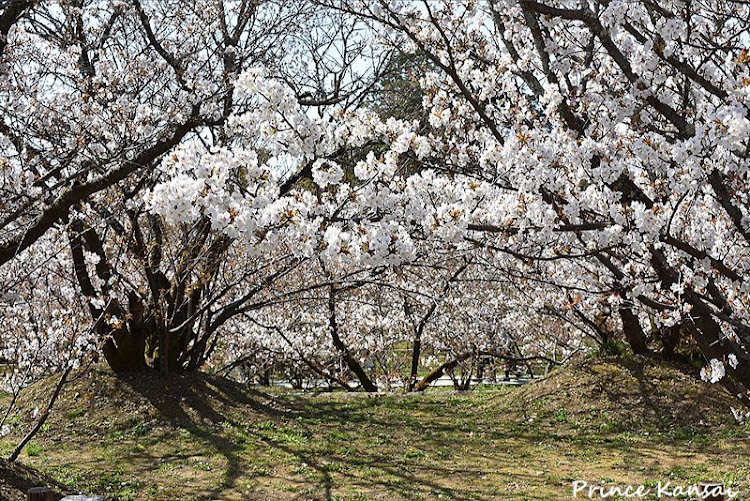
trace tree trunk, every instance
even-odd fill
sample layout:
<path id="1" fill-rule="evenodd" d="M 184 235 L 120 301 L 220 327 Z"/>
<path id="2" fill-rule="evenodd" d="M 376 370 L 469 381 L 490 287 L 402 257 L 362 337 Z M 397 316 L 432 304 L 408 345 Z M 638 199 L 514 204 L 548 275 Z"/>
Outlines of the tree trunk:
<path id="1" fill-rule="evenodd" d="M 662 346 L 662 355 L 667 359 L 671 360 L 675 358 L 675 352 L 680 339 L 682 327 L 680 324 L 676 324 L 670 327 L 666 327 L 659 330 L 659 334 Z"/>
<path id="2" fill-rule="evenodd" d="M 747 393 L 750 388 L 750 361 L 742 347 L 734 347 L 734 343 L 731 339 L 724 337 L 721 326 L 716 321 L 710 308 L 695 291 L 687 287 L 683 294 L 683 300 L 693 307 L 688 318 L 684 321 L 684 325 L 695 341 L 707 360 L 714 359 L 723 361 L 729 353 L 734 354 L 740 362 L 735 369 L 725 363 L 727 375 L 720 382 L 745 405 L 750 405 L 750 398 Z M 652 266 L 656 270 L 664 288 L 668 288 L 678 281 L 679 275 L 668 263 L 667 259 L 659 250 L 650 248 Z M 736 382 L 743 386 L 741 391 Z"/>
<path id="3" fill-rule="evenodd" d="M 410 376 L 407 388 L 407 391 L 411 391 L 418 380 L 418 372 L 419 360 L 421 352 L 421 332 L 417 331 L 413 340 L 413 343 L 411 357 L 411 367 Z"/>
<path id="4" fill-rule="evenodd" d="M 626 307 L 622 307 L 618 310 L 623 326 L 623 332 L 627 341 L 635 354 L 644 355 L 649 352 L 646 342 L 646 337 L 638 318 L 631 308 Z"/>
<path id="5" fill-rule="evenodd" d="M 441 377 L 447 372 L 452 370 L 465 360 L 472 356 L 473 352 L 467 352 L 457 356 L 455 359 L 442 364 L 435 369 L 424 378 L 414 387 L 414 391 L 419 392 L 423 391 L 435 381 Z"/>
<path id="6" fill-rule="evenodd" d="M 103 348 L 103 353 L 106 360 L 111 369 L 115 372 L 136 372 L 149 369 L 145 356 L 146 349 L 145 338 L 136 334 L 135 335 L 125 329 L 116 329 L 112 333 L 110 338 L 105 341 Z"/>
<path id="7" fill-rule="evenodd" d="M 35 487 L 27 490 L 27 501 L 53 501 L 55 497 L 53 489 L 45 487 Z"/>
<path id="8" fill-rule="evenodd" d="M 259 373 L 258 377 L 259 383 L 261 386 L 268 387 L 271 385 L 271 375 L 272 373 L 270 368 L 268 368 Z"/>
<path id="9" fill-rule="evenodd" d="M 338 326 L 335 311 L 335 289 L 331 287 L 328 300 L 329 316 L 329 324 L 331 331 L 332 340 L 335 346 L 339 351 L 350 370 L 356 375 L 366 392 L 378 392 L 377 386 L 371 380 L 359 362 L 353 357 L 345 344 L 341 339 L 338 332 Z"/>

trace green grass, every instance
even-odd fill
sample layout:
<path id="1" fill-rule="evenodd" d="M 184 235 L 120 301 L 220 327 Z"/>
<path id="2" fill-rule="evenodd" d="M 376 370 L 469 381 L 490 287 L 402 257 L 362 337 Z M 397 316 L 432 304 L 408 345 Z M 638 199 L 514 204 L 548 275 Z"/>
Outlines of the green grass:
<path id="1" fill-rule="evenodd" d="M 123 383 L 101 372 L 67 390 L 48 426 L 26 449 L 23 460 L 75 491 L 107 494 L 108 499 L 517 499 L 569 499 L 571 480 L 620 484 L 653 483 L 661 479 L 681 484 L 713 479 L 747 490 L 750 473 L 749 430 L 728 421 L 709 428 L 698 423 L 666 422 L 662 417 L 634 425 L 630 414 L 608 405 L 600 394 L 589 394 L 602 405 L 584 406 L 575 398 L 575 381 L 551 378 L 534 386 L 457 394 L 443 390 L 420 395 L 355 395 L 339 393 L 304 395 L 275 391 L 273 395 L 207 376 L 189 376 L 161 388 L 155 380 Z M 565 382 L 557 400 L 549 400 L 547 385 L 559 385 Z M 94 397 L 72 401 L 68 395 L 87 391 Z M 715 408 L 703 412 L 718 419 L 726 409 Z M 605 369 L 593 371 L 599 381 Z M 642 380 L 630 390 L 642 389 Z"/>
<path id="2" fill-rule="evenodd" d="M 35 442 L 30 442 L 26 447 L 25 451 L 28 456 L 30 457 L 34 457 L 39 456 L 42 452 L 42 446 Z"/>

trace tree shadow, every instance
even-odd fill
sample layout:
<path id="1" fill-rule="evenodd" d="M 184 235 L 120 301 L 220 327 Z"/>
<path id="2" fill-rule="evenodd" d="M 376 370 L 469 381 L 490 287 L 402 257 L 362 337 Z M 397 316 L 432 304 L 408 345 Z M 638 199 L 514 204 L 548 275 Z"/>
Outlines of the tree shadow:
<path id="1" fill-rule="evenodd" d="M 362 416 L 362 407 L 356 412 L 340 402 L 317 401 L 311 406 L 309 399 L 293 395 L 273 395 L 229 381 L 204 375 L 173 374 L 165 378 L 157 375 L 128 374 L 117 377 L 134 392 L 144 397 L 158 413 L 160 419 L 175 427 L 185 430 L 194 437 L 206 443 L 227 462 L 220 485 L 205 492 L 207 498 L 215 499 L 237 488 L 238 478 L 274 477 L 270 474 L 251 473 L 252 459 L 242 444 L 227 436 L 226 427 L 235 428 L 272 450 L 277 450 L 293 458 L 294 462 L 304 465 L 314 471 L 315 481 L 309 482 L 316 492 L 312 499 L 333 499 L 332 490 L 336 482 L 386 492 L 405 498 L 448 491 L 454 496 L 469 497 L 470 491 L 445 485 L 437 478 L 431 479 L 413 473 L 396 458 L 371 451 L 363 451 L 362 456 L 344 457 L 331 450 L 307 450 L 305 445 L 298 446 L 285 443 L 272 433 L 237 422 L 243 412 L 250 411 L 256 421 L 259 414 L 275 422 L 293 422 L 294 429 L 310 434 L 320 433 L 319 427 L 306 425 L 307 420 L 364 434 L 373 427 L 396 432 L 407 430 L 416 436 L 436 435 L 452 431 L 453 427 L 448 423 L 433 422 L 427 425 L 417 421 L 406 423 L 396 418 L 390 419 Z M 365 467 L 378 472 L 370 477 L 348 472 L 350 467 L 355 470 Z M 452 443 L 434 437 L 428 447 L 450 447 Z M 423 473 L 431 469 L 441 475 L 449 471 L 423 466 L 419 469 Z M 347 471 L 336 471 L 336 481 L 328 469 L 332 464 Z M 452 475 L 460 475 L 462 470 L 455 468 Z M 153 464 L 143 451 L 145 461 Z M 480 471 L 464 471 L 463 474 L 476 473 Z M 295 482 L 287 477 L 286 482 Z"/>
<path id="2" fill-rule="evenodd" d="M 289 415 L 290 411 L 278 405 L 278 401 L 269 395 L 248 388 L 230 381 L 201 374 L 170 374 L 167 378 L 154 374 L 119 374 L 118 379 L 130 387 L 133 391 L 147 399 L 162 419 L 175 427 L 185 430 L 198 439 L 208 442 L 214 450 L 223 456 L 227 465 L 220 485 L 208 494 L 213 497 L 225 490 L 235 488 L 237 479 L 244 473 L 243 447 L 222 434 L 222 425 L 231 421 L 226 412 L 233 408 L 243 407 L 272 418 L 277 418 Z"/>
<path id="3" fill-rule="evenodd" d="M 0 457 L 0 499 L 8 499 L 21 497 L 25 500 L 27 491 L 34 487 L 52 487 L 55 491 L 55 500 L 61 499 L 66 491 L 64 487 L 52 478 L 41 473 L 19 462 L 10 462 Z"/>
<path id="4" fill-rule="evenodd" d="M 182 429 L 209 447 L 226 465 L 218 485 L 201 487 L 199 497 L 213 500 L 243 491 L 245 496 L 267 498 L 262 491 L 271 481 L 288 490 L 303 489 L 299 497 L 307 499 L 331 499 L 342 490 L 369 492 L 398 498 L 435 497 L 442 494 L 456 498 L 492 499 L 492 486 L 475 487 L 489 473 L 500 479 L 500 464 L 514 457 L 507 449 L 484 444 L 514 444 L 528 451 L 535 450 L 539 443 L 567 443 L 571 448 L 594 446 L 620 455 L 632 452 L 658 458 L 661 451 L 641 442 L 636 446 L 605 440 L 607 433 L 600 430 L 534 423 L 527 425 L 520 416 L 486 419 L 471 406 L 441 398 L 380 397 L 349 399 L 339 395 L 320 397 L 282 393 L 277 395 L 227 380 L 200 374 L 176 374 L 165 378 L 155 375 L 125 375 L 118 379 L 147 400 L 170 429 Z M 636 361 L 621 370 L 603 374 L 590 367 L 580 368 L 584 385 L 580 390 L 595 398 L 607 398 L 615 406 L 632 406 L 635 398 L 640 398 L 636 412 L 657 416 L 665 415 L 673 398 L 662 398 L 644 361 Z M 255 455 L 261 453 L 271 470 L 258 469 Z M 172 453 L 156 460 L 185 461 L 187 457 Z M 512 479 L 534 476 L 521 468 L 513 470 Z M 143 453 L 145 463 L 150 463 L 150 450 Z M 473 432 L 487 441 L 469 438 Z M 424 449 L 432 455 L 419 456 Z"/>

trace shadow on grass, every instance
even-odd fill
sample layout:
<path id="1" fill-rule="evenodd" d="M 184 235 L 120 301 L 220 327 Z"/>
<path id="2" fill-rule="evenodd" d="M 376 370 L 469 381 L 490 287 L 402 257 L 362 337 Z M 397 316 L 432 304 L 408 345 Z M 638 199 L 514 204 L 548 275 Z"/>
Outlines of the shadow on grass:
<path id="1" fill-rule="evenodd" d="M 376 432 L 384 434 L 388 451 L 392 450 L 388 435 L 406 434 L 420 440 L 419 447 L 429 450 L 455 447 L 455 441 L 442 436 L 456 432 L 456 427 L 447 420 L 409 419 L 404 415 L 416 410 L 422 413 L 446 412 L 445 406 L 404 402 L 398 415 L 382 417 L 369 412 L 380 406 L 377 400 L 356 402 L 314 401 L 296 396 L 275 396 L 228 381 L 203 376 L 174 374 L 165 379 L 153 375 L 119 375 L 120 380 L 148 401 L 158 413 L 161 420 L 172 426 L 185 430 L 196 439 L 208 443 L 213 451 L 225 459 L 226 467 L 219 485 L 205 492 L 207 498 L 215 498 L 230 492 L 239 492 L 238 479 L 250 480 L 261 477 L 275 478 L 273 474 L 258 473 L 253 467 L 253 458 L 243 443 L 232 439 L 228 429 L 234 429 L 262 444 L 270 451 L 276 450 L 292 458 L 285 462 L 301 464 L 314 471 L 314 479 L 299 481 L 289 478 L 278 478 L 288 485 L 306 486 L 315 499 L 333 499 L 333 487 L 353 486 L 378 493 L 389 492 L 404 499 L 440 493 L 459 498 L 477 497 L 476 491 L 456 487 L 456 479 L 447 483 L 440 480 L 459 475 L 482 475 L 481 469 L 442 468 L 431 465 L 408 464 L 403 451 L 392 454 L 365 449 L 346 454 L 327 443 L 324 433 L 330 429 L 343 429 L 357 437 L 366 437 Z M 299 431 L 312 438 L 312 443 L 287 443 L 279 437 L 280 430 Z M 286 423 L 279 429 L 272 425 L 271 429 L 243 424 L 243 414 L 247 414 L 254 421 L 263 416 L 274 423 Z M 152 464 L 156 459 L 144 451 L 138 456 Z M 181 459 L 176 455 L 171 457 L 167 461 Z"/>
<path id="2" fill-rule="evenodd" d="M 11 496 L 15 496 L 25 495 L 26 492 L 33 487 L 45 486 L 54 488 L 56 492 L 54 499 L 60 499 L 64 496 L 60 492 L 65 492 L 64 487 L 53 479 L 40 473 L 35 470 L 17 462 L 10 462 L 0 457 L 0 499 L 7 499 Z"/>
<path id="3" fill-rule="evenodd" d="M 696 371 L 692 367 L 664 360 L 658 357 L 631 356 L 618 358 L 610 357 L 592 357 L 574 363 L 572 368 L 564 368 L 554 375 L 549 382 L 542 380 L 540 385 L 530 385 L 509 400 L 528 419 L 539 409 L 556 409 L 571 415 L 605 415 L 612 419 L 613 431 L 637 429 L 666 432 L 677 435 L 688 436 L 700 431 L 705 432 L 707 426 L 734 424 L 729 407 L 739 404 L 720 385 L 708 385 L 697 379 Z"/>
<path id="4" fill-rule="evenodd" d="M 287 412 L 271 406 L 272 399 L 268 396 L 240 386 L 228 381 L 214 380 L 205 376 L 175 374 L 165 377 L 147 374 L 120 375 L 120 380 L 129 386 L 132 390 L 146 398 L 157 411 L 162 419 L 171 425 L 185 430 L 198 439 L 208 442 L 214 450 L 225 458 L 227 466 L 220 485 L 209 493 L 214 496 L 236 487 L 236 481 L 244 473 L 242 453 L 244 448 L 223 435 L 221 425 L 229 420 L 225 412 L 232 408 L 243 407 L 274 418 L 283 415 Z"/>
<path id="5" fill-rule="evenodd" d="M 348 491 L 404 499 L 443 497 L 465 499 L 496 499 L 501 493 L 500 479 L 531 485 L 545 482 L 544 488 L 562 489 L 563 471 L 542 471 L 551 478 L 543 481 L 533 472 L 543 468 L 535 454 L 548 454 L 581 466 L 588 460 L 572 458 L 588 449 L 599 449 L 610 456 L 661 459 L 665 442 L 650 444 L 642 438 L 631 444 L 618 435 L 597 428 L 604 418 L 596 418 L 588 428 L 555 421 L 554 413 L 530 424 L 518 407 L 480 406 L 483 397 L 438 396 L 402 397 L 381 396 L 350 399 L 337 395 L 321 397 L 286 394 L 274 395 L 219 378 L 198 374 L 161 376 L 140 374 L 119 376 L 118 380 L 131 388 L 130 397 L 142 396 L 156 411 L 168 430 L 181 429 L 210 449 L 210 453 L 222 458 L 221 481 L 184 494 L 212 499 L 241 494 L 244 499 L 269 498 L 263 487 L 281 498 L 293 490 L 306 499 L 329 499 Z M 650 373 L 636 363 L 625 371 L 602 374 L 589 367 L 584 369 L 582 382 L 595 380 L 595 387 L 580 388 L 621 407 L 632 405 L 634 396 L 640 396 L 641 413 L 657 416 L 665 415 L 669 401 L 656 394 Z M 146 448 L 132 456 L 145 465 L 186 462 L 191 456 L 179 453 L 159 455 Z M 162 436 L 151 436 L 156 440 L 171 441 L 174 437 L 169 430 Z M 503 400 L 514 399 L 510 394 L 500 396 Z M 136 474 L 148 475 L 145 467 Z M 269 469 L 257 468 L 265 462 Z"/>

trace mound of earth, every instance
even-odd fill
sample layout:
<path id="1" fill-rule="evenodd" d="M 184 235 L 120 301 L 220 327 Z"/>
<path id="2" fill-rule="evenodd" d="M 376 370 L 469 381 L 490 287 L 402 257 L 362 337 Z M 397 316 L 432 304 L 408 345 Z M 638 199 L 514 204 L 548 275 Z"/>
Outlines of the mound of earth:
<path id="1" fill-rule="evenodd" d="M 200 424 L 220 424 L 229 416 L 243 409 L 256 409 L 266 415 L 281 412 L 279 401 L 266 393 L 257 392 L 247 386 L 228 379 L 202 373 L 172 374 L 165 378 L 154 372 L 123 374 L 116 375 L 105 368 L 100 367 L 74 374 L 63 388 L 47 423 L 51 434 L 57 432 L 64 437 L 66 429 L 79 429 L 83 426 L 90 431 L 92 438 L 132 427 L 134 423 L 147 427 L 176 427 Z M 39 382 L 22 391 L 12 415 L 13 435 L 17 434 L 32 423 L 37 410 L 45 406 L 57 383 L 57 377 L 52 377 Z"/>
<path id="2" fill-rule="evenodd" d="M 41 440 L 55 444 L 71 443 L 71 437 L 95 441 L 123 433 L 137 436 L 205 424 L 211 426 L 223 423 L 228 415 L 236 416 L 244 411 L 255 409 L 261 410 L 263 415 L 275 415 L 278 404 L 273 398 L 230 380 L 205 374 L 177 374 L 164 378 L 155 373 L 147 373 L 116 375 L 105 368 L 100 367 L 72 374 L 61 392 L 44 427 L 27 447 L 27 453 Z M 6 456 L 36 421 L 39 411 L 45 407 L 60 377 L 52 376 L 36 383 L 22 391 L 8 419 L 10 434 L 0 441 L 0 457 Z M 22 464 L 0 460 L 0 500 L 25 500 L 28 488 L 44 486 L 54 488 L 56 493 L 65 493 L 67 489 L 52 478 Z M 10 398 L 6 395 L 0 395 L 0 410 L 10 403 Z M 71 456 L 71 462 L 86 460 L 77 456 Z M 72 449 L 80 449 L 84 445 L 77 443 Z"/>
<path id="3" fill-rule="evenodd" d="M 701 381 L 694 369 L 650 358 L 638 357 L 589 357 L 578 359 L 523 387 L 504 402 L 506 411 L 517 412 L 526 420 L 549 415 L 558 420 L 597 423 L 613 430 L 634 429 L 643 430 L 652 429 L 665 430 L 727 425 L 736 424 L 730 408 L 741 406 L 720 384 L 711 384 Z"/>
<path id="4" fill-rule="evenodd" d="M 54 480 L 29 467 L 23 465 L 17 462 L 13 463 L 9 462 L 4 459 L 0 459 L 0 499 L 8 501 L 19 501 L 26 500 L 26 493 L 30 488 L 43 486 L 55 488 L 58 493 L 62 491 Z M 63 496 L 58 494 L 56 500 Z"/>
<path id="5" fill-rule="evenodd" d="M 525 420 L 548 416 L 558 420 L 572 420 L 619 429 L 650 429 L 692 428 L 736 424 L 730 410 L 740 404 L 719 385 L 702 382 L 694 369 L 645 357 L 581 357 L 539 379 L 492 399 L 499 411 L 514 413 Z M 155 373 L 121 374 L 117 376 L 105 368 L 97 368 L 74 376 L 63 389 L 48 422 L 50 431 L 65 436 L 65 430 L 86 427 L 93 438 L 118 430 L 132 428 L 133 424 L 154 428 L 220 424 L 228 417 L 252 410 L 268 417 L 285 413 L 294 403 L 294 398 L 283 394 L 274 396 L 228 379 L 199 373 L 169 375 L 166 379 Z M 22 392 L 11 418 L 14 436 L 18 436 L 30 426 L 38 409 L 45 405 L 58 380 L 54 377 L 36 383 Z"/>

